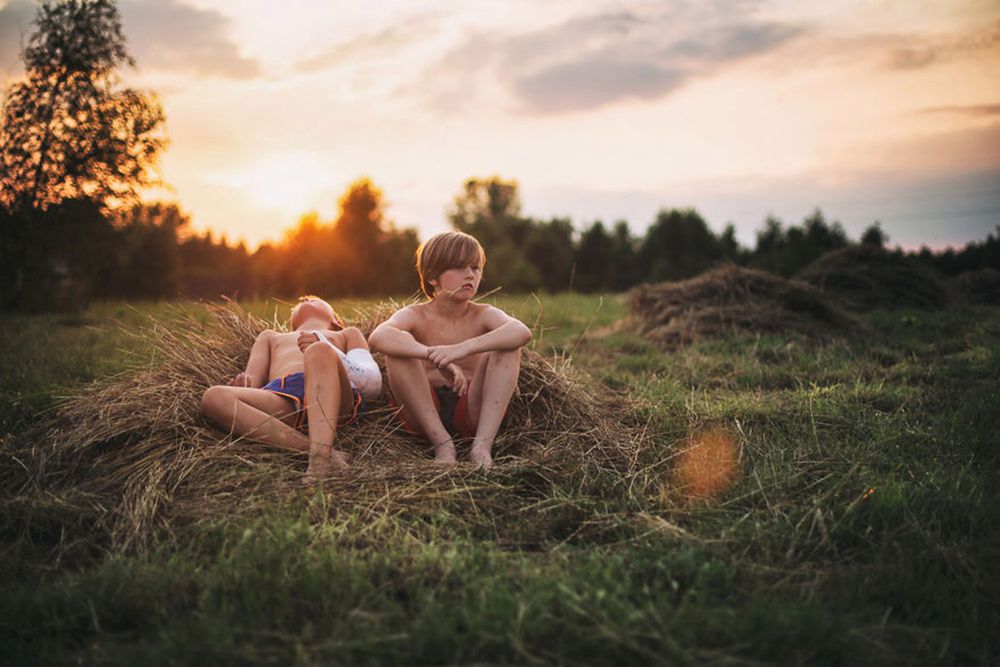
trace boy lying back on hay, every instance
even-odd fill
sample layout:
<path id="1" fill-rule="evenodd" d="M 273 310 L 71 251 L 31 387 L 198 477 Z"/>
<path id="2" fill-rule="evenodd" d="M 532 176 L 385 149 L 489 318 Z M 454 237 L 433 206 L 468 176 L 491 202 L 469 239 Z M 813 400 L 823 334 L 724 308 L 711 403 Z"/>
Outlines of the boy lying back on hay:
<path id="1" fill-rule="evenodd" d="M 492 464 L 492 446 L 517 383 L 520 369 L 520 350 L 533 336 L 524 324 L 495 307 L 472 302 L 479 286 L 486 257 L 477 239 L 460 232 L 447 232 L 433 236 L 417 250 L 417 267 L 422 289 L 429 301 L 402 308 L 375 329 L 368 338 L 372 348 L 385 354 L 391 405 L 397 409 L 397 418 L 408 433 L 426 437 L 434 447 L 435 461 L 451 464 L 457 459 L 453 436 L 471 439 L 471 462 L 487 467 Z"/>
<path id="2" fill-rule="evenodd" d="M 344 453 L 332 448 L 337 428 L 355 422 L 364 411 L 364 401 L 378 398 L 381 393 L 381 373 L 370 353 L 363 334 L 356 328 L 346 328 L 331 306 L 323 300 L 311 296 L 301 298 L 291 314 L 290 323 L 294 331 L 286 333 L 267 330 L 260 333 L 252 347 L 245 371 L 237 375 L 226 385 L 212 386 L 203 394 L 201 409 L 208 418 L 237 436 L 247 436 L 268 444 L 310 453 L 305 481 L 309 482 L 348 465 Z"/>

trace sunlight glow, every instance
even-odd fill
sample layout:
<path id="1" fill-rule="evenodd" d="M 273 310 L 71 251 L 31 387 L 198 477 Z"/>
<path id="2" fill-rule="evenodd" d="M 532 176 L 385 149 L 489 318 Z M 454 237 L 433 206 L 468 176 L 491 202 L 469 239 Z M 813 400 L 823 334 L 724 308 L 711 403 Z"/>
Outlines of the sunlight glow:
<path id="1" fill-rule="evenodd" d="M 248 165 L 210 174 L 205 181 L 241 191 L 258 206 L 276 211 L 284 215 L 294 215 L 325 203 L 324 194 L 336 191 L 347 178 L 344 174 L 338 174 L 329 162 L 320 159 L 312 153 L 298 151 L 275 155 Z"/>

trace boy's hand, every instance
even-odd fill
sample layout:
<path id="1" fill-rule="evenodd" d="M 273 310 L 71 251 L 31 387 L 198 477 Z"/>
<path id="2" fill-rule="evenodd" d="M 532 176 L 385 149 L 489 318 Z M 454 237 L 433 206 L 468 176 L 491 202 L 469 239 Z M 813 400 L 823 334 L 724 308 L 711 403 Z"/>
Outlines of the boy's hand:
<path id="1" fill-rule="evenodd" d="M 468 392 L 469 382 L 461 368 L 455 363 L 450 363 L 443 370 L 447 373 L 452 376 L 452 389 L 460 396 L 464 395 Z"/>
<path id="2" fill-rule="evenodd" d="M 245 387 L 253 387 L 253 382 L 251 376 L 244 372 L 241 372 L 234 377 L 229 383 L 230 386 Z"/>
<path id="3" fill-rule="evenodd" d="M 465 349 L 462 343 L 452 345 L 429 346 L 427 349 L 427 358 L 439 368 L 444 369 L 455 362 L 468 356 L 468 352 Z"/>
<path id="4" fill-rule="evenodd" d="M 318 342 L 319 338 L 314 332 L 304 331 L 299 333 L 297 343 L 300 351 L 305 352 L 306 349 L 313 344 Z"/>

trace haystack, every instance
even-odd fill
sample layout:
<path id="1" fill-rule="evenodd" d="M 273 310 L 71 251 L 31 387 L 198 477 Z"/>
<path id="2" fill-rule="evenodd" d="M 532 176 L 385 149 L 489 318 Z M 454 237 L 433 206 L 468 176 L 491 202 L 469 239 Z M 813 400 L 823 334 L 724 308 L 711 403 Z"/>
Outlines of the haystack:
<path id="1" fill-rule="evenodd" d="M 816 260 L 800 272 L 796 278 L 812 285 L 834 297 L 850 310 L 867 311 L 879 308 L 911 307 L 933 309 L 946 307 L 949 300 L 945 285 L 932 269 L 924 266 L 915 260 L 873 245 L 855 245 L 829 252 Z"/>
<path id="2" fill-rule="evenodd" d="M 318 492 L 301 486 L 306 456 L 234 439 L 212 428 L 199 414 L 199 398 L 207 386 L 226 381 L 244 367 L 252 342 L 261 330 L 277 326 L 230 307 L 211 307 L 212 319 L 207 322 L 195 312 L 182 312 L 167 325 L 155 320 L 143 334 L 155 341 L 154 358 L 143 368 L 112 381 L 100 383 L 61 406 L 56 415 L 31 433 L 4 443 L 6 465 L 0 471 L 0 497 L 9 530 L 45 530 L 94 536 L 109 546 L 131 548 L 200 520 L 273 510 L 288 500 Z M 506 516 L 512 526 L 543 498 L 568 497 L 626 474 L 636 463 L 645 431 L 629 421 L 627 405 L 603 391 L 599 400 L 592 385 L 563 358 L 549 359 L 525 350 L 518 391 L 509 410 L 509 423 L 494 445 L 498 464 L 488 474 L 467 467 L 443 468 L 433 463 L 424 443 L 400 432 L 387 405 L 375 402 L 362 425 L 341 430 L 337 445 L 351 454 L 352 471 L 322 482 L 324 513 L 351 512 L 374 518 L 405 513 L 431 517 L 445 506 L 453 516 L 490 514 L 490 521 L 501 526 Z M 367 334 L 395 305 L 385 303 L 379 310 L 361 314 L 353 323 Z"/>
<path id="3" fill-rule="evenodd" d="M 1000 305 L 1000 270 L 989 268 L 964 272 L 952 280 L 955 290 L 961 298 L 971 303 L 985 305 Z"/>
<path id="4" fill-rule="evenodd" d="M 740 332 L 791 333 L 814 339 L 826 339 L 860 328 L 861 322 L 831 304 L 825 296 L 812 286 L 793 280 L 787 280 L 763 271 L 729 265 L 709 271 L 689 280 L 637 286 L 630 292 L 630 307 L 633 323 L 641 333 L 658 342 L 669 346 L 690 342 L 698 339 Z"/>

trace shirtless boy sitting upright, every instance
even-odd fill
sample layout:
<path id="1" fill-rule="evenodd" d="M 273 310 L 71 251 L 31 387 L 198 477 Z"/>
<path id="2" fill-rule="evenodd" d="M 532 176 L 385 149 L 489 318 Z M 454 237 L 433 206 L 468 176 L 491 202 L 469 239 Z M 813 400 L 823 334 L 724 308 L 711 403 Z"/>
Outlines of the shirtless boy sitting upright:
<path id="1" fill-rule="evenodd" d="M 381 393 L 381 374 L 369 351 L 363 334 L 356 328 L 346 328 L 328 303 L 315 297 L 302 297 L 291 313 L 292 332 L 262 331 L 253 344 L 245 370 L 237 375 L 226 385 L 213 386 L 205 391 L 201 402 L 202 414 L 235 436 L 246 436 L 268 444 L 309 453 L 309 462 L 305 481 L 313 481 L 336 469 L 348 467 L 344 453 L 333 448 L 337 428 L 356 421 L 363 410 L 363 401 L 377 398 Z"/>
<path id="2" fill-rule="evenodd" d="M 417 250 L 417 267 L 422 289 L 429 301 L 401 308 L 373 331 L 368 340 L 374 350 L 384 352 L 392 403 L 400 409 L 397 415 L 405 430 L 428 439 L 433 447 L 436 461 L 450 464 L 456 461 L 455 436 L 471 439 L 470 460 L 486 468 L 492 464 L 492 447 L 519 377 L 521 348 L 533 338 L 529 328 L 496 307 L 471 301 L 478 290 L 486 257 L 477 239 L 460 232 L 447 232 L 433 236 Z"/>

